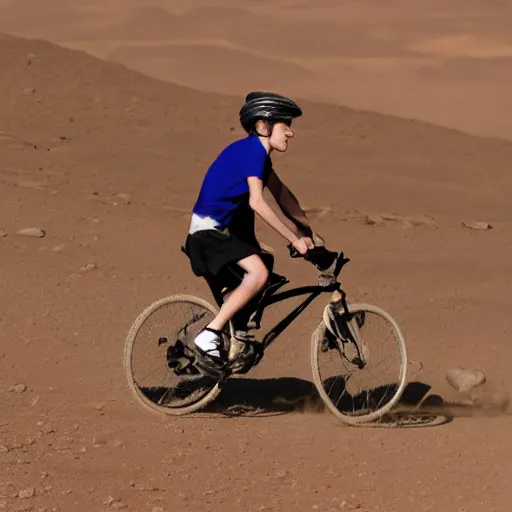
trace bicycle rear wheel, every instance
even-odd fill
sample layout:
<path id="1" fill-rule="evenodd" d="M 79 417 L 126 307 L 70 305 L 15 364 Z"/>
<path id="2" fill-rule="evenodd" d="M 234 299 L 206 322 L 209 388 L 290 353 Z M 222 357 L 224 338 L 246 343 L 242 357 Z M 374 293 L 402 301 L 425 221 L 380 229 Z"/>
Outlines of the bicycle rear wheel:
<path id="1" fill-rule="evenodd" d="M 215 399 L 221 390 L 221 380 L 205 376 L 195 367 L 192 346 L 195 335 L 215 317 L 217 311 L 211 304 L 199 298 L 188 295 L 174 295 L 154 302 L 141 313 L 133 324 L 126 339 L 124 351 L 124 367 L 129 386 L 140 403 L 150 410 L 170 415 L 182 415 L 192 413 L 204 407 Z"/>
<path id="2" fill-rule="evenodd" d="M 334 313 L 338 335 L 334 336 L 325 323 L 334 321 L 327 314 L 330 304 L 326 308 L 324 319 L 312 335 L 311 362 L 314 383 L 323 402 L 336 417 L 349 424 L 359 424 L 377 420 L 387 413 L 399 400 L 405 387 L 407 360 L 405 343 L 401 331 L 392 317 L 385 311 L 375 306 L 366 304 L 354 304 L 347 307 L 352 314 L 350 321 L 342 310 Z"/>

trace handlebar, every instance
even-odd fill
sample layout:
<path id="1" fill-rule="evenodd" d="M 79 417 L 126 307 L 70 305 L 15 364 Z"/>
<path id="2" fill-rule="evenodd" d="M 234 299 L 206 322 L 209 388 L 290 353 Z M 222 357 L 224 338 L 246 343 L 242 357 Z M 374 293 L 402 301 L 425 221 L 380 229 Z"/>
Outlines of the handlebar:
<path id="1" fill-rule="evenodd" d="M 338 276 L 342 268 L 350 259 L 344 257 L 344 253 L 342 252 L 338 253 L 333 251 L 328 250 L 322 246 L 314 247 L 313 249 L 309 249 L 306 254 L 301 254 L 294 248 L 292 244 L 288 244 L 288 248 L 290 253 L 290 257 L 295 258 L 303 258 L 307 261 L 311 262 L 318 270 L 322 272 L 327 271 L 331 272 L 336 277 Z"/>

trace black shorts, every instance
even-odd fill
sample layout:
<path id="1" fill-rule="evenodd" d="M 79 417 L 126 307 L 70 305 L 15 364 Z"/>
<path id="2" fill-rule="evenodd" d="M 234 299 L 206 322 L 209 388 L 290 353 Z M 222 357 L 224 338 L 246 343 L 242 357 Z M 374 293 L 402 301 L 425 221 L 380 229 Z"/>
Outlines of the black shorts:
<path id="1" fill-rule="evenodd" d="M 189 258 L 192 270 L 196 276 L 203 276 L 212 287 L 219 288 L 226 287 L 232 289 L 240 284 L 245 272 L 236 262 L 255 254 L 260 256 L 270 273 L 273 269 L 274 259 L 271 254 L 263 252 L 254 238 L 255 243 L 242 240 L 238 237 L 215 229 L 197 231 L 187 236 L 184 251 Z"/>
<path id="2" fill-rule="evenodd" d="M 213 229 L 199 231 L 188 235 L 186 241 L 184 249 L 185 254 L 189 257 L 192 270 L 196 276 L 206 276 L 204 275 L 216 276 L 227 265 L 231 263 L 235 263 L 247 257 L 261 252 L 260 248 L 247 243 L 232 235 Z"/>

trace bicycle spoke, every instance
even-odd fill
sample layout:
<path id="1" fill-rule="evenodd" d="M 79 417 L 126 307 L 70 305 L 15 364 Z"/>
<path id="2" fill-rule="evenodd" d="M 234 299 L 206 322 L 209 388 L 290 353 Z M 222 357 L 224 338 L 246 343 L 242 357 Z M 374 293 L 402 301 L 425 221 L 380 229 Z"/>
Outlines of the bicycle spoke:
<path id="1" fill-rule="evenodd" d="M 161 371 L 160 369 L 156 369 L 151 371 L 150 372 L 145 374 L 141 379 L 141 381 L 145 381 L 146 380 L 150 377 L 154 375 L 156 372 L 160 373 Z"/>

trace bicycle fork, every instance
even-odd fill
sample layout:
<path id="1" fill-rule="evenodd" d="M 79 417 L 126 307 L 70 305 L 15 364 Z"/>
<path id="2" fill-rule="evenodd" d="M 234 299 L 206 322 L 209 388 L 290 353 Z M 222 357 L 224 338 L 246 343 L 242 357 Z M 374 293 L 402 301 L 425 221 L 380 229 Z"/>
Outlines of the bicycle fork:
<path id="1" fill-rule="evenodd" d="M 332 295 L 329 303 L 324 310 L 323 320 L 327 330 L 335 337 L 337 348 L 341 356 L 360 369 L 364 368 L 368 361 L 369 353 L 363 342 L 360 327 L 357 320 L 356 315 L 349 311 L 346 301 L 346 292 L 335 290 Z M 342 309 L 341 313 L 338 312 Z"/>

